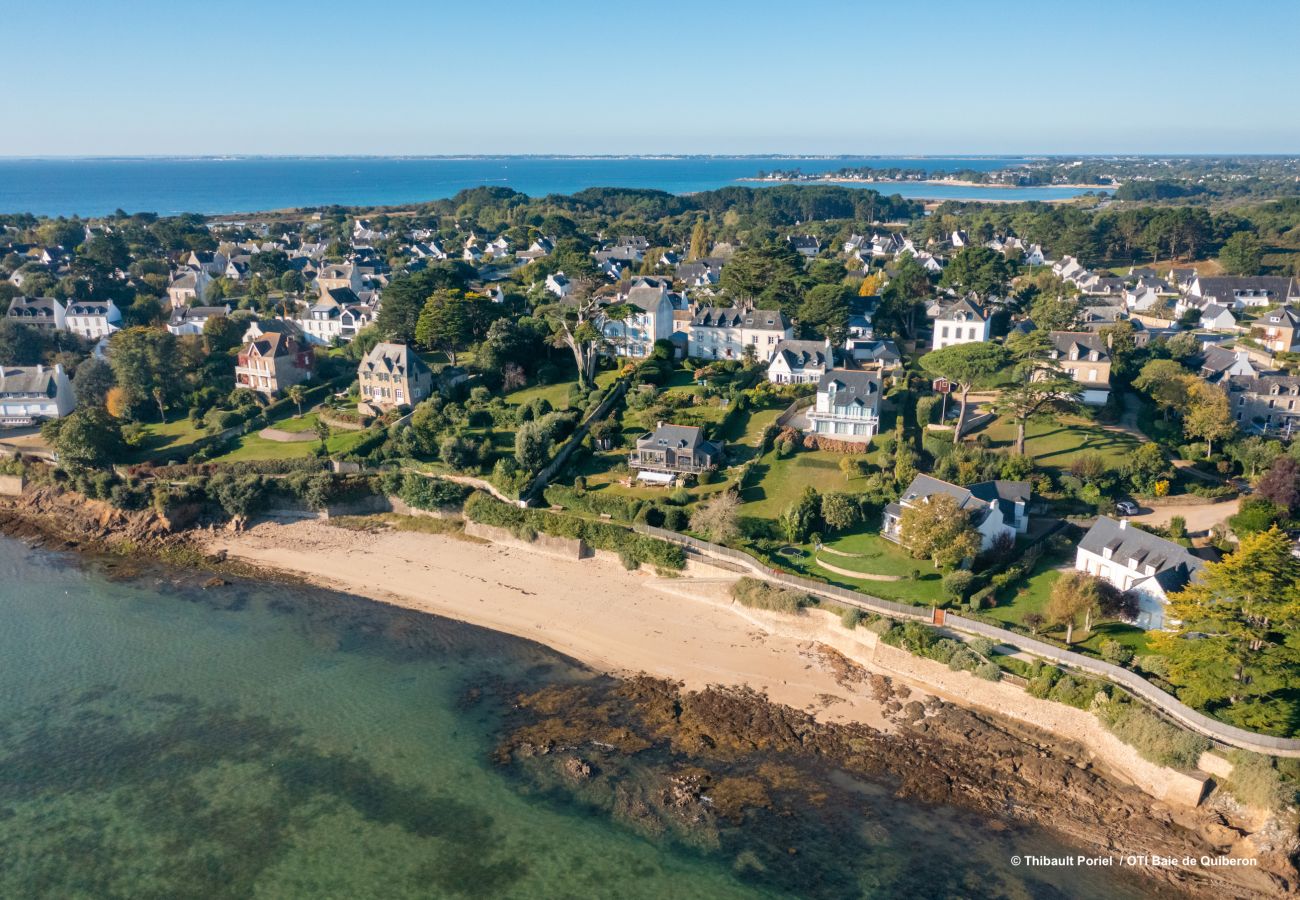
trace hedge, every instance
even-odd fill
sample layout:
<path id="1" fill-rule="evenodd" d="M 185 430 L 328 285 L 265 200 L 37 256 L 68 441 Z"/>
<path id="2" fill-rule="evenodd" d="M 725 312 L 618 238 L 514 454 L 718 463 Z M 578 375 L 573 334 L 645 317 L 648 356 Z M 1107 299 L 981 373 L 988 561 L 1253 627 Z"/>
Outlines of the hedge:
<path id="1" fill-rule="evenodd" d="M 598 492 L 580 492 L 572 488 L 561 485 L 551 485 L 544 490 L 543 495 L 548 505 L 577 510 L 594 515 L 608 515 L 615 519 L 629 522 L 635 520 L 643 505 L 643 501 L 636 498 Z"/>
<path id="2" fill-rule="evenodd" d="M 517 533 L 527 528 L 560 537 L 582 540 L 592 548 L 612 551 L 638 563 L 648 563 L 662 569 L 681 570 L 685 565 L 685 556 L 681 547 L 658 539 L 638 534 L 630 529 L 611 523 L 585 520 L 536 509 L 525 509 L 504 503 L 483 493 L 474 492 L 465 504 L 464 515 L 471 521 L 486 525 L 505 528 Z"/>

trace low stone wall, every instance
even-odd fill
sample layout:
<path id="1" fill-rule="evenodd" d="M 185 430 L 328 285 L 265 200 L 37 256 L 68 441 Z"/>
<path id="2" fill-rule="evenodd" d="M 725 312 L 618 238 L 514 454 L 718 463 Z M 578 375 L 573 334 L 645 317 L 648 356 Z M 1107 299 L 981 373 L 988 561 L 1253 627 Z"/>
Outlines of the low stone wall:
<path id="1" fill-rule="evenodd" d="M 559 558 L 571 560 L 579 560 L 592 555 L 583 541 L 539 533 L 534 541 L 528 542 L 519 539 L 506 529 L 474 522 L 466 520 L 464 527 L 465 534 L 508 546 L 513 546 Z"/>
<path id="2" fill-rule="evenodd" d="M 1199 496 L 1195 494 L 1185 494 L 1155 498 L 1145 498 L 1141 501 L 1141 505 L 1148 506 L 1154 509 L 1167 508 L 1175 508 L 1185 506 L 1199 506 L 1224 503 L 1237 499 L 1238 495 L 1235 493 L 1222 496 L 1212 497 Z"/>
<path id="3" fill-rule="evenodd" d="M 0 475 L 0 495 L 9 496 L 20 496 L 26 483 L 22 475 Z"/>

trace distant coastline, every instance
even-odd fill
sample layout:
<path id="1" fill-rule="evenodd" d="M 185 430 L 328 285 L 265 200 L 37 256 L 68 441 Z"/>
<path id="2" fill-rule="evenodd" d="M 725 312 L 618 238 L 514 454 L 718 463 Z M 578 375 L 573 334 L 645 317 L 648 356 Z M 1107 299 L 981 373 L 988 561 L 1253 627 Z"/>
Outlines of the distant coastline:
<path id="1" fill-rule="evenodd" d="M 1045 185 L 1016 185 L 943 178 L 907 179 L 880 179 L 869 177 L 854 177 L 830 173 L 803 177 L 767 176 L 742 177 L 736 180 L 740 182 L 791 184 L 812 183 L 865 185 L 892 185 L 913 184 L 1007 190 L 1031 190 L 1035 188 L 1053 188 L 1110 192 L 1116 189 L 1116 185 L 1073 183 L 1056 183 Z"/>

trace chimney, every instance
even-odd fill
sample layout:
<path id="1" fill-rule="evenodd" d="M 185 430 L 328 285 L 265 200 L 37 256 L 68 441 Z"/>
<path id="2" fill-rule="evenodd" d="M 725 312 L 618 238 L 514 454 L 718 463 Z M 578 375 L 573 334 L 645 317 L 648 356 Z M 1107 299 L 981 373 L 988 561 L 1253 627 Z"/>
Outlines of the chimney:
<path id="1" fill-rule="evenodd" d="M 1119 522 L 1119 528 L 1122 530 L 1126 529 L 1128 524 L 1128 518 L 1121 518 Z"/>

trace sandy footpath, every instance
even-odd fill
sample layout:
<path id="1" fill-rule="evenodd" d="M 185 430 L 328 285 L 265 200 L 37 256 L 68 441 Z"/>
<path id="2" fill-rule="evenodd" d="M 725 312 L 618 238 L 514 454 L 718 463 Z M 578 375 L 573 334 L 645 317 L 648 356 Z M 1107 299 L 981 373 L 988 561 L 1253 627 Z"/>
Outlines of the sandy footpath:
<path id="1" fill-rule="evenodd" d="M 890 728 L 866 684 L 841 685 L 810 627 L 805 634 L 777 633 L 757 616 L 731 602 L 727 589 L 734 576 L 707 568 L 699 576 L 662 579 L 646 573 L 629 573 L 613 560 L 567 561 L 507 546 L 472 543 L 445 536 L 403 531 L 357 532 L 312 520 L 287 524 L 262 523 L 242 533 L 216 532 L 206 545 L 209 552 L 224 550 L 230 558 L 300 576 L 318 585 L 475 624 L 542 643 L 596 668 L 614 674 L 646 673 L 678 680 L 694 690 L 711 684 L 746 685 L 783 704 L 815 712 L 826 721 L 861 721 L 886 731 Z"/>

